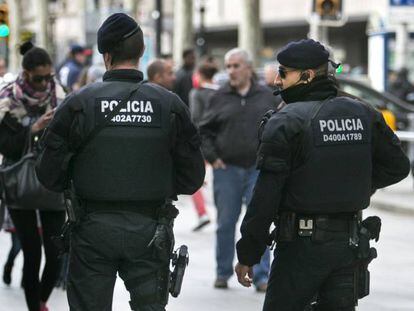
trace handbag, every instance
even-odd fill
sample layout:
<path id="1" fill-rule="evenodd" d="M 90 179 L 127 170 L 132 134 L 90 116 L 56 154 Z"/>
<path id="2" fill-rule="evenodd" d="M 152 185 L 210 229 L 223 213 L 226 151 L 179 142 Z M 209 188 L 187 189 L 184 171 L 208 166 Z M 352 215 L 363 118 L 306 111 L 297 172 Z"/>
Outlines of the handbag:
<path id="1" fill-rule="evenodd" d="M 50 191 L 41 184 L 35 173 L 36 155 L 32 149 L 32 137 L 29 129 L 28 142 L 28 146 L 20 160 L 10 165 L 4 164 L 0 167 L 0 184 L 2 200 L 9 209 L 32 210 L 64 210 L 64 201 L 63 194 Z"/>

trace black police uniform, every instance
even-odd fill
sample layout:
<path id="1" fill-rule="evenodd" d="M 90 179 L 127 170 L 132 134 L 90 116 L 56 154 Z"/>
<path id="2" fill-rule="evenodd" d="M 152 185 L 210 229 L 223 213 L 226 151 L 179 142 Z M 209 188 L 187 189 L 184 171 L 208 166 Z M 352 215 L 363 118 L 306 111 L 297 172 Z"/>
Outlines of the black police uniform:
<path id="1" fill-rule="evenodd" d="M 264 128 L 258 153 L 257 165 L 260 172 L 253 197 L 241 227 L 242 238 L 237 244 L 238 259 L 241 264 L 252 266 L 258 262 L 269 240 L 269 227 L 273 221 L 277 227 L 275 258 L 273 262 L 263 311 L 278 310 L 303 311 L 317 295 L 317 310 L 353 310 L 356 299 L 354 292 L 354 266 L 356 259 L 355 251 L 349 246 L 350 230 L 355 223 L 358 212 L 368 207 L 373 190 L 401 181 L 409 172 L 409 162 L 402 150 L 398 139 L 385 122 L 381 114 L 372 108 L 348 97 L 337 97 L 336 83 L 326 76 L 316 78 L 308 84 L 300 84 L 282 91 L 281 95 L 287 104 L 281 111 L 272 115 Z M 312 40 L 305 40 L 288 45 L 278 56 L 279 62 L 287 67 L 314 68 L 328 62 L 328 54 L 322 46 Z M 303 49 L 310 56 L 302 60 Z"/>
<path id="2" fill-rule="evenodd" d="M 123 280 L 131 296 L 131 309 L 136 310 L 164 310 L 168 295 L 169 258 L 156 257 L 153 247 L 148 246 L 156 231 L 158 215 L 166 200 L 180 194 L 192 194 L 202 185 L 205 173 L 204 163 L 200 148 L 200 140 L 195 127 L 191 122 L 188 109 L 176 95 L 154 84 L 142 83 L 143 75 L 139 70 L 123 69 L 105 72 L 102 82 L 92 84 L 69 96 L 57 111 L 44 139 L 45 148 L 37 168 L 38 177 L 47 188 L 58 191 L 67 188 L 71 178 L 76 194 L 80 199 L 82 209 L 86 214 L 72 232 L 67 293 L 71 310 L 99 311 L 112 309 L 112 296 L 117 272 Z M 92 130 L 119 104 L 124 106 L 99 133 L 83 148 L 79 149 Z M 142 82 L 139 89 L 124 103 L 132 87 Z M 113 24 L 118 32 L 120 25 L 112 19 Z M 121 13 L 121 22 L 126 17 Z M 124 26 L 126 34 L 130 29 Z"/>

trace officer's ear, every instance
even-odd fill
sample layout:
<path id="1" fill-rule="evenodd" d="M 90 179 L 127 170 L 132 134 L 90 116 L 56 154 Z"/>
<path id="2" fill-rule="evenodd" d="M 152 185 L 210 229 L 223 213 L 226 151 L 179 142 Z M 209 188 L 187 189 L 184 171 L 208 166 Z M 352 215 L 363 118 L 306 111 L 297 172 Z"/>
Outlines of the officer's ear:
<path id="1" fill-rule="evenodd" d="M 301 73 L 300 80 L 304 81 L 304 83 L 309 83 L 314 79 L 316 75 L 314 71 L 312 70 L 306 70 Z"/>

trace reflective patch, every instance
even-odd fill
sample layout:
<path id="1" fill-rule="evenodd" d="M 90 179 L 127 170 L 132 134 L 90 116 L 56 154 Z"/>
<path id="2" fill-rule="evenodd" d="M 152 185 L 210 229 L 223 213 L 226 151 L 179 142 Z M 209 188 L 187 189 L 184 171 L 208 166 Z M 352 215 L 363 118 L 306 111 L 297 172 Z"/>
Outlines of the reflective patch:
<path id="1" fill-rule="evenodd" d="M 315 146 L 344 144 L 365 144 L 370 141 L 369 130 L 365 117 L 355 116 L 350 117 L 324 118 L 312 119 L 312 125 L 314 137 Z"/>
<path id="2" fill-rule="evenodd" d="M 145 127 L 161 127 L 161 105 L 153 100 L 129 100 L 126 104 L 111 120 L 109 124 L 112 125 L 132 126 Z M 110 112 L 114 110 L 121 101 L 113 98 L 96 98 L 95 104 L 96 124 L 100 123 Z"/>

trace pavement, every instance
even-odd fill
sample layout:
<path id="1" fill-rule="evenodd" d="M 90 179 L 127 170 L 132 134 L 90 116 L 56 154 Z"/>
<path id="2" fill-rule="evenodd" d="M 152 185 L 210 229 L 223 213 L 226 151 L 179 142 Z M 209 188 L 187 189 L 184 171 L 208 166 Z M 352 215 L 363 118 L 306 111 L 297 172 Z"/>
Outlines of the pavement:
<path id="1" fill-rule="evenodd" d="M 377 191 L 371 198 L 371 205 L 379 209 L 390 211 L 394 211 L 399 213 L 410 214 L 414 214 L 414 183 L 413 176 L 410 172 L 410 174 L 407 178 L 396 184 L 386 188 L 377 190 Z"/>
<path id="2" fill-rule="evenodd" d="M 375 214 L 381 217 L 383 221 L 383 229 L 380 242 L 374 246 L 378 248 L 379 257 L 370 266 L 372 282 L 371 295 L 361 300 L 357 310 L 372 311 L 414 311 L 414 299 L 412 292 L 414 285 L 414 254 L 412 246 L 414 242 L 414 235 L 410 234 L 410 229 L 414 223 L 414 201 L 412 176 L 396 185 L 377 192 L 372 199 L 374 209 L 369 209 L 363 214 L 368 215 Z M 176 221 L 175 227 L 176 237 L 176 245 L 185 244 L 189 246 L 190 254 L 190 260 L 180 297 L 176 299 L 171 297 L 167 309 L 169 311 L 256 311 L 260 311 L 263 304 L 264 295 L 256 292 L 251 288 L 244 288 L 239 285 L 234 277 L 230 279 L 228 290 L 218 290 L 213 288 L 215 273 L 214 247 L 215 243 L 215 211 L 212 197 L 211 184 L 211 171 L 208 171 L 207 184 L 203 188 L 209 213 L 212 219 L 212 223 L 199 232 L 195 233 L 191 231 L 198 219 L 189 196 L 180 197 L 177 205 L 180 210 L 180 214 Z M 26 307 L 23 292 L 20 287 L 22 261 L 22 254 L 19 254 L 15 264 L 11 286 L 6 286 L 0 280 L 0 310 L 26 311 Z M 114 292 L 113 311 L 125 311 L 130 310 L 128 303 L 129 296 L 122 282 L 118 277 Z M 50 311 L 64 311 L 68 310 L 65 292 L 57 288 L 52 294 L 48 303 Z M 10 235 L 0 231 L 0 273 L 10 246 Z"/>

